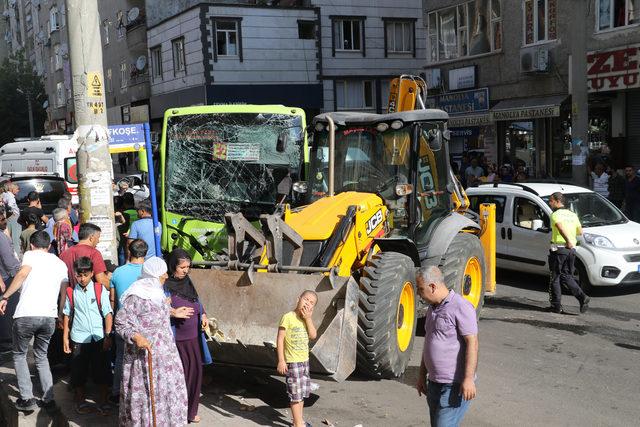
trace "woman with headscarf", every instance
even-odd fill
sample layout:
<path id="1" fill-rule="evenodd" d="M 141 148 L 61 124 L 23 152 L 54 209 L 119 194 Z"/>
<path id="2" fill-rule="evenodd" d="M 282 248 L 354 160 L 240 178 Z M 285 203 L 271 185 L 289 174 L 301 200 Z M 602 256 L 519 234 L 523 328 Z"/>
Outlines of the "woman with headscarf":
<path id="1" fill-rule="evenodd" d="M 187 395 L 181 362 L 173 337 L 170 324 L 170 314 L 171 308 L 163 290 L 163 284 L 168 277 L 166 264 L 161 258 L 153 257 L 144 262 L 140 279 L 133 283 L 121 297 L 121 307 L 116 316 L 116 329 L 125 342 L 125 348 L 120 396 L 119 426 L 149 426 L 152 422 L 149 371 L 147 361 L 147 351 L 151 351 L 153 364 L 153 380 L 156 422 L 158 426 L 182 426 L 187 424 Z"/>
<path id="2" fill-rule="evenodd" d="M 198 423 L 201 419 L 197 415 L 202 382 L 203 364 L 211 364 L 211 358 L 203 331 L 208 325 L 208 319 L 204 309 L 198 298 L 198 294 L 188 274 L 191 266 L 191 259 L 187 252 L 178 248 L 172 251 L 169 257 L 169 277 L 165 283 L 166 294 L 171 298 L 171 305 L 173 309 L 171 322 L 180 358 L 182 362 L 187 389 L 188 399 L 188 422 Z M 188 310 L 191 314 L 187 317 L 179 318 L 175 315 Z"/>

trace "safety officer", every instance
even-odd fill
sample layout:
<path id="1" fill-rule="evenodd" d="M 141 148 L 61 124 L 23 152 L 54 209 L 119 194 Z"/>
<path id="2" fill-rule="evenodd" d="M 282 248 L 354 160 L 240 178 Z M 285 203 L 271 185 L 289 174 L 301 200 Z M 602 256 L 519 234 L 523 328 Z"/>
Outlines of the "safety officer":
<path id="1" fill-rule="evenodd" d="M 565 285 L 578 300 L 580 304 L 580 312 L 583 313 L 587 311 L 590 299 L 583 291 L 573 276 L 575 256 L 575 247 L 577 243 L 577 235 L 582 235 L 582 229 L 579 219 L 576 214 L 564 206 L 565 200 L 564 195 L 560 192 L 556 192 L 550 195 L 549 204 L 553 211 L 551 218 L 552 237 L 549 258 L 549 266 L 551 274 L 551 279 L 549 288 L 550 300 L 550 311 L 557 313 L 564 313 L 561 303 L 562 290 L 561 284 Z"/>

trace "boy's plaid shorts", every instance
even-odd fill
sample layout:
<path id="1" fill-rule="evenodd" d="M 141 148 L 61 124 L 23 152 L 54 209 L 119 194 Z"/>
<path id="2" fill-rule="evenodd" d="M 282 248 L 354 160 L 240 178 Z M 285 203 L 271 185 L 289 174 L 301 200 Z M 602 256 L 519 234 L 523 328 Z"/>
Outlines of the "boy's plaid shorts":
<path id="1" fill-rule="evenodd" d="M 287 364 L 288 371 L 286 375 L 287 391 L 288 396 L 291 402 L 299 402 L 309 397 L 310 389 L 311 385 L 309 371 L 309 361 L 288 363 Z"/>

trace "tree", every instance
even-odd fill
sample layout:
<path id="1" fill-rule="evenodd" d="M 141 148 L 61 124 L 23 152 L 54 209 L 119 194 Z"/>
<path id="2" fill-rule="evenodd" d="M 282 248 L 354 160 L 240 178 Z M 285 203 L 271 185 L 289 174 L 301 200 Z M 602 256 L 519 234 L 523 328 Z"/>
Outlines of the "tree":
<path id="1" fill-rule="evenodd" d="M 29 125 L 28 102 L 27 97 L 30 97 L 33 111 L 34 126 L 36 138 L 44 133 L 44 123 L 46 119 L 46 113 L 42 106 L 46 96 L 42 80 L 35 72 L 31 63 L 26 59 L 23 51 L 18 51 L 5 59 L 0 67 L 0 130 L 0 146 L 18 137 L 29 137 Z"/>

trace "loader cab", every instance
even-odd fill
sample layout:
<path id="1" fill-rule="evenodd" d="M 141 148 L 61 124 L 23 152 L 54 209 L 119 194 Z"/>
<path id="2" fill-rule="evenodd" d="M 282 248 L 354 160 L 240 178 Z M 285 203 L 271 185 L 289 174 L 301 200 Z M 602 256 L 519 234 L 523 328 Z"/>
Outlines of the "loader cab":
<path id="1" fill-rule="evenodd" d="M 310 165 L 308 177 L 308 200 L 312 202 L 330 194 L 329 172 L 330 158 L 330 140 L 331 132 L 328 117 L 334 121 L 334 194 L 350 191 L 376 194 L 382 198 L 389 211 L 387 221 L 391 234 L 413 237 L 417 234 L 423 234 L 435 220 L 451 212 L 451 200 L 447 191 L 448 177 L 447 148 L 442 142 L 446 129 L 446 113 L 438 110 L 420 110 L 385 115 L 354 113 L 329 113 L 318 116 L 314 121 L 314 135 L 310 153 Z"/>

